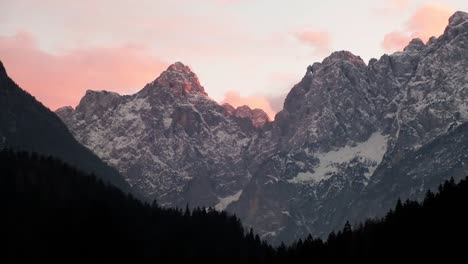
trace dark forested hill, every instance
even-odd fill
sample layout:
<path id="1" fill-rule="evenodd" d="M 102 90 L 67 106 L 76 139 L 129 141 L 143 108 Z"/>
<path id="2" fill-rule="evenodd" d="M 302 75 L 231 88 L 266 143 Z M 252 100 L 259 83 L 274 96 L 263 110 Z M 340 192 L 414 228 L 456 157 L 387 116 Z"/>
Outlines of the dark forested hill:
<path id="1" fill-rule="evenodd" d="M 26 153 L 15 153 L 8 150 L 0 151 L 0 206 L 2 213 L 0 219 L 0 240 L 4 246 L 0 251 L 6 250 L 0 256 L 7 259 L 6 263 L 47 263 L 51 261 L 76 262 L 85 263 L 99 261 L 103 263 L 144 263 L 159 260 L 172 261 L 167 263 L 185 263 L 198 260 L 211 263 L 262 263 L 264 258 L 274 252 L 253 233 L 244 233 L 240 220 L 223 212 L 203 208 L 190 211 L 184 210 L 159 208 L 155 203 L 151 205 L 145 204 L 112 186 L 105 184 L 92 175 L 87 175 L 55 159 Z"/>
<path id="2" fill-rule="evenodd" d="M 46 263 L 53 261 L 70 262 L 94 262 L 163 263 L 183 263 L 200 261 L 204 263 L 303 263 L 312 262 L 321 263 L 336 259 L 358 259 L 412 257 L 426 258 L 437 256 L 464 256 L 467 245 L 468 224 L 468 181 L 464 180 L 457 184 L 453 180 L 441 185 L 437 194 L 428 192 L 423 202 L 398 202 L 394 210 L 390 211 L 384 219 L 370 220 L 353 229 L 348 223 L 340 232 L 330 234 L 327 242 L 310 237 L 292 244 L 274 249 L 263 242 L 252 232 L 245 232 L 239 219 L 226 213 L 204 208 L 191 210 L 169 209 L 143 203 L 112 186 L 104 183 L 92 175 L 87 175 L 53 158 L 24 152 L 16 153 L 10 150 L 2 150 L 0 156 L 0 239 L 3 246 L 0 250 L 1 263 L 33 262 Z"/>
<path id="3" fill-rule="evenodd" d="M 451 179 L 439 187 L 438 193 L 427 192 L 426 197 L 422 203 L 407 201 L 403 203 L 399 200 L 395 208 L 388 213 L 384 218 L 377 220 L 369 220 L 354 229 L 347 223 L 343 229 L 337 233 L 331 233 L 326 242 L 319 239 L 314 239 L 310 236 L 303 241 L 301 240 L 282 250 L 282 258 L 292 262 L 305 259 L 326 260 L 338 258 L 373 259 L 384 258 L 415 258 L 426 259 L 436 257 L 443 257 L 448 258 L 459 257 L 466 262 L 466 248 L 468 248 L 468 183 L 466 178 L 457 184 Z"/>
<path id="4" fill-rule="evenodd" d="M 56 115 L 25 91 L 20 88 L 8 75 L 0 60 L 0 149 L 7 147 L 17 150 L 32 151 L 46 155 L 51 155 L 60 159 L 87 172 L 93 172 L 99 177 L 127 191 L 131 189 L 118 172 L 99 159 L 96 155 L 76 141 L 65 125 Z"/>

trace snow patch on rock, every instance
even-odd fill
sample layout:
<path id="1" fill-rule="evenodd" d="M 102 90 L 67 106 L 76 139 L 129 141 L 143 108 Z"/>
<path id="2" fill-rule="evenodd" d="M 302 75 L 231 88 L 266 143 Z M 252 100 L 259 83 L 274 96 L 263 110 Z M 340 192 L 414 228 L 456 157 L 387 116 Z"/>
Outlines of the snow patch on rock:
<path id="1" fill-rule="evenodd" d="M 339 172 L 340 167 L 344 165 L 350 165 L 351 162 L 356 159 L 363 163 L 369 164 L 368 171 L 364 176 L 368 178 L 371 177 L 375 170 L 382 160 L 387 150 L 387 146 L 388 136 L 382 135 L 379 131 L 371 135 L 367 141 L 358 144 L 354 146 L 347 146 L 337 150 L 324 153 L 319 153 L 316 157 L 321 161 L 316 168 L 312 171 L 299 172 L 294 178 L 287 182 L 298 184 L 311 183 L 318 183 L 331 177 L 335 173 Z"/>
<path id="2" fill-rule="evenodd" d="M 233 195 L 228 196 L 223 198 L 219 198 L 219 203 L 215 205 L 215 209 L 219 211 L 221 211 L 227 208 L 227 206 L 233 202 L 238 201 L 243 191 L 244 190 L 241 190 L 239 191 Z"/>

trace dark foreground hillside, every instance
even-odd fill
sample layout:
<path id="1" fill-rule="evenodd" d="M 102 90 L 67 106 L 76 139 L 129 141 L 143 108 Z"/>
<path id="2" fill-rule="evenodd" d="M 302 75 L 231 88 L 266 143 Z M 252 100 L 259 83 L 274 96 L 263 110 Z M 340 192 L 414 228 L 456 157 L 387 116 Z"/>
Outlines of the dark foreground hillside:
<path id="1" fill-rule="evenodd" d="M 282 259 L 294 262 L 298 260 L 314 258 L 316 260 L 327 260 L 335 258 L 384 260 L 389 258 L 404 259 L 410 258 L 429 259 L 442 256 L 445 260 L 457 257 L 464 263 L 468 257 L 466 250 L 468 246 L 468 183 L 466 178 L 457 184 L 451 179 L 439 187 L 438 193 L 427 192 L 426 197 L 422 203 L 407 201 L 403 203 L 399 200 L 395 208 L 388 213 L 383 219 L 366 221 L 353 230 L 348 222 L 343 229 L 337 233 L 331 233 L 326 242 L 315 240 L 310 236 L 304 241 L 300 240 L 288 248 L 282 248 Z"/>
<path id="2" fill-rule="evenodd" d="M 384 219 L 368 221 L 353 230 L 349 224 L 339 232 L 331 234 L 327 242 L 309 237 L 290 246 L 281 246 L 275 249 L 262 242 L 251 232 L 246 233 L 237 217 L 209 209 L 182 210 L 159 208 L 156 203 L 152 205 L 145 204 L 90 175 L 85 174 L 55 159 L 26 153 L 17 153 L 4 149 L 0 154 L 0 237 L 2 244 L 0 255 L 2 263 L 36 262 L 43 263 L 58 261 L 66 263 L 75 262 L 90 262 L 167 263 L 176 261 L 210 263 L 301 263 L 329 261 L 338 258 L 350 258 L 361 259 L 373 257 L 402 257 L 463 256 L 468 245 L 468 182 L 464 180 L 457 184 L 451 180 L 440 187 L 438 194 L 428 193 L 423 203 L 411 202 L 399 203 Z"/>
<path id="3" fill-rule="evenodd" d="M 6 258 L 7 263 L 46 263 L 50 261 L 94 263 L 98 261 L 105 263 L 137 263 L 148 262 L 157 263 L 156 260 L 166 260 L 162 263 L 170 263 L 177 261 L 201 260 L 212 263 L 262 263 L 262 259 L 273 252 L 269 247 L 251 234 L 244 234 L 242 225 L 236 217 L 212 210 L 196 209 L 191 212 L 173 209 L 163 209 L 155 205 L 143 204 L 134 198 L 126 195 L 116 188 L 106 184 L 92 176 L 87 176 L 55 159 L 3 150 L 0 154 L 0 203 L 1 213 L 0 238 L 3 245 L 1 258 Z"/>

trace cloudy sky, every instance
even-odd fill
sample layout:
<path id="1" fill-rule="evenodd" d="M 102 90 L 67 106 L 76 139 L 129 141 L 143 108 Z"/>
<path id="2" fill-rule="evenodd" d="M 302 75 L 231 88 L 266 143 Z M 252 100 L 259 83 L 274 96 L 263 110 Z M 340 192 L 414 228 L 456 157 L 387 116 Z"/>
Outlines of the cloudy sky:
<path id="1" fill-rule="evenodd" d="M 308 65 L 321 60 L 334 50 L 348 50 L 366 60 L 402 49 L 411 38 L 418 37 L 426 40 L 433 35 L 438 36 L 443 32 L 449 16 L 456 10 L 468 11 L 468 0 L 356 0 L 352 1 L 332 0 L 323 1 L 307 0 L 115 0 L 0 0 L 0 57 L 10 75 L 20 86 L 28 91 L 53 110 L 64 105 L 76 106 L 87 89 L 115 91 L 124 94 L 134 93 L 153 80 L 171 63 L 180 61 L 190 66 L 199 77 L 209 95 L 217 101 L 226 101 L 236 105 L 248 104 L 253 107 L 261 107 L 272 115 L 281 108 L 284 96 L 303 76 Z"/>

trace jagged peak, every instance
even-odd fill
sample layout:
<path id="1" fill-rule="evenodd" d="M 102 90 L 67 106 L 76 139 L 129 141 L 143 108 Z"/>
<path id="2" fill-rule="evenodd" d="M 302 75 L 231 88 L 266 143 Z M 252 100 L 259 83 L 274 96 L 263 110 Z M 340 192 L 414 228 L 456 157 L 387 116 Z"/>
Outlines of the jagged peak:
<path id="1" fill-rule="evenodd" d="M 236 108 L 238 109 L 235 110 L 243 111 L 241 110 L 246 110 L 251 111 L 252 109 L 247 105 L 243 105 Z"/>
<path id="2" fill-rule="evenodd" d="M 449 19 L 449 27 L 454 27 L 461 24 L 462 23 L 468 21 L 468 13 L 466 12 L 460 11 L 456 11 Z"/>
<path id="3" fill-rule="evenodd" d="M 250 107 L 246 105 L 242 105 L 244 106 L 237 107 L 235 110 L 234 115 L 238 117 L 247 118 L 252 118 L 252 111 Z"/>
<path id="4" fill-rule="evenodd" d="M 257 108 L 253 109 L 247 105 L 242 105 L 244 106 L 237 107 L 234 114 L 235 116 L 243 118 L 249 118 L 252 122 L 253 125 L 258 128 L 263 127 L 266 123 L 270 121 L 270 119 L 266 112 L 261 109 Z"/>
<path id="5" fill-rule="evenodd" d="M 80 101 L 77 107 L 76 108 L 77 111 L 82 111 L 92 105 L 100 105 L 103 107 L 107 107 L 111 105 L 114 101 L 121 97 L 118 93 L 109 91 L 101 90 L 87 90 L 85 94 Z"/>
<path id="6" fill-rule="evenodd" d="M 262 127 L 267 123 L 271 121 L 271 120 L 267 113 L 261 109 L 257 108 L 256 108 L 251 111 L 252 113 L 252 122 L 255 127 Z"/>
<path id="7" fill-rule="evenodd" d="M 315 72 L 321 69 L 323 66 L 333 64 L 345 62 L 348 62 L 354 65 L 359 65 L 363 66 L 367 65 L 365 63 L 360 56 L 355 55 L 349 51 L 341 50 L 343 51 L 336 51 L 332 53 L 321 62 L 316 62 L 311 65 L 310 64 L 307 68 L 306 74 L 314 73 Z"/>
<path id="8" fill-rule="evenodd" d="M 423 41 L 419 38 L 413 38 L 409 43 L 404 49 L 404 51 L 419 51 L 425 48 L 426 46 Z"/>
<path id="9" fill-rule="evenodd" d="M 350 62 L 354 64 L 361 64 L 365 65 L 365 63 L 360 56 L 355 55 L 349 51 L 341 50 L 343 51 L 336 51 L 334 52 L 329 56 L 323 60 L 322 64 L 328 64 L 336 62 L 341 62 L 345 61 Z"/>
<path id="10" fill-rule="evenodd" d="M 82 98 L 80 102 L 80 106 L 83 103 L 87 103 L 91 101 L 96 101 L 101 100 L 104 98 L 116 98 L 121 96 L 118 93 L 109 91 L 101 90 L 88 90 L 90 89 L 86 90 L 85 94 Z"/>
<path id="11" fill-rule="evenodd" d="M 229 116 L 234 115 L 235 111 L 235 109 L 232 105 L 228 103 L 225 103 L 221 105 L 224 109 L 225 110 L 225 114 Z"/>
<path id="12" fill-rule="evenodd" d="M 85 96 L 90 96 L 103 95 L 108 96 L 106 95 L 121 96 L 118 93 L 110 91 L 102 90 L 93 90 L 87 89 L 85 93 Z"/>
<path id="13" fill-rule="evenodd" d="M 58 116 L 62 118 L 63 117 L 67 117 L 67 118 L 72 115 L 73 115 L 74 111 L 74 108 L 70 106 L 63 106 L 65 107 L 61 107 L 56 110 L 55 111 L 55 112 Z"/>
<path id="14" fill-rule="evenodd" d="M 444 38 L 449 39 L 453 39 L 457 37 L 458 35 L 466 33 L 468 30 L 468 13 L 460 11 L 456 11 L 449 19 L 449 23 L 444 32 Z"/>
<path id="15" fill-rule="evenodd" d="M 434 36 L 431 36 L 433 37 L 430 37 L 427 43 L 427 46 L 429 46 L 436 42 L 437 40 L 438 39 Z"/>
<path id="16" fill-rule="evenodd" d="M 313 63 L 313 64 L 308 66 L 307 68 L 307 72 L 311 72 L 312 73 L 314 72 L 320 67 L 321 63 L 317 62 Z"/>
<path id="17" fill-rule="evenodd" d="M 154 81 L 147 86 L 144 90 L 147 91 L 153 89 L 168 88 L 172 90 L 175 94 L 180 95 L 186 95 L 192 93 L 203 94 L 201 95 L 207 96 L 208 94 L 206 93 L 197 76 L 190 68 L 181 62 L 177 62 L 172 64 Z"/>
<path id="18" fill-rule="evenodd" d="M 236 108 L 229 104 L 229 103 L 225 103 L 221 105 L 224 109 L 225 110 L 225 114 L 229 116 L 233 116 L 243 118 L 247 118 L 251 120 L 253 125 L 258 128 L 263 127 L 266 123 L 271 121 L 269 117 L 266 113 L 266 112 L 259 108 L 252 109 L 252 108 L 247 105 L 243 105 Z"/>
<path id="19" fill-rule="evenodd" d="M 255 115 L 263 115 L 268 119 L 266 120 L 271 121 L 269 116 L 268 115 L 264 110 L 259 108 L 254 108 L 256 109 L 252 109 L 252 113 Z"/>
<path id="20" fill-rule="evenodd" d="M 171 71 L 183 73 L 192 73 L 192 70 L 186 65 L 181 62 L 176 62 L 172 64 L 167 68 L 167 71 Z"/>
<path id="21" fill-rule="evenodd" d="M 59 108 L 54 112 L 65 112 L 74 111 L 74 108 L 71 106 L 64 106 Z"/>

